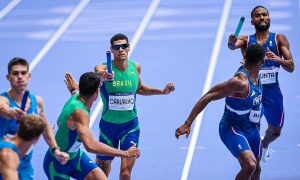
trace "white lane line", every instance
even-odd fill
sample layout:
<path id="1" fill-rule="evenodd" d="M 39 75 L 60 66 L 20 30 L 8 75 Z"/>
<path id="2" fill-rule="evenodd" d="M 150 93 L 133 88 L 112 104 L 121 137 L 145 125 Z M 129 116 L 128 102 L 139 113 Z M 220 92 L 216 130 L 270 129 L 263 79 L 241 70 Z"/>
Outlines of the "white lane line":
<path id="1" fill-rule="evenodd" d="M 4 8 L 0 11 L 0 20 L 6 15 L 17 5 L 22 1 L 20 0 L 14 0 L 12 1 Z"/>
<path id="2" fill-rule="evenodd" d="M 129 56 L 130 57 L 136 46 L 144 32 L 150 21 L 153 16 L 153 15 L 157 8 L 160 3 L 161 0 L 153 0 L 148 8 L 146 13 L 145 14 L 143 19 L 133 37 L 131 42 Z"/>
<path id="3" fill-rule="evenodd" d="M 146 13 L 145 14 L 133 37 L 130 43 L 130 48 L 129 57 L 130 57 L 140 39 L 148 25 L 151 19 L 161 0 L 153 0 L 149 6 Z M 96 119 L 103 107 L 103 104 L 101 100 L 98 100 L 96 107 L 93 112 L 91 116 L 91 120 L 89 126 L 92 127 Z"/>
<path id="4" fill-rule="evenodd" d="M 181 146 L 180 149 L 181 150 L 187 150 L 191 147 L 184 146 Z M 194 148 L 200 150 L 198 149 L 202 150 L 206 148 L 203 146 L 197 146 Z"/>
<path id="5" fill-rule="evenodd" d="M 208 91 L 211 85 L 213 78 L 217 61 L 222 43 L 223 38 L 228 20 L 232 4 L 232 0 L 226 0 L 225 4 L 224 4 L 221 17 L 220 22 L 218 29 L 217 36 L 214 43 L 214 48 L 211 56 L 209 68 L 207 72 L 206 79 L 204 87 L 202 94 L 203 95 Z M 182 174 L 181 179 L 182 180 L 187 180 L 190 168 L 196 145 L 196 144 L 200 130 L 201 125 L 204 112 L 203 110 L 196 118 L 194 128 L 191 139 L 187 155 Z"/>
<path id="6" fill-rule="evenodd" d="M 88 4 L 91 1 L 89 0 L 82 0 L 76 7 L 73 11 L 59 28 L 45 45 L 35 57 L 31 63 L 30 64 L 30 72 L 32 72 L 32 71 L 46 54 L 53 46 L 63 34 L 69 27 L 83 10 Z"/>

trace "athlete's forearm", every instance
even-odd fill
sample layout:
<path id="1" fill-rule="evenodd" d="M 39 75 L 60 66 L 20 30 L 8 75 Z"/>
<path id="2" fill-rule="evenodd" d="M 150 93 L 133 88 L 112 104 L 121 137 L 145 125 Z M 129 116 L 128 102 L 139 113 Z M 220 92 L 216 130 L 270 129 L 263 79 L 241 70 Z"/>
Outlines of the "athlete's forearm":
<path id="1" fill-rule="evenodd" d="M 89 144 L 85 144 L 85 147 L 87 151 L 92 153 L 104 155 L 109 156 L 124 157 L 128 157 L 128 153 L 125 152 L 127 151 L 118 150 L 120 149 L 113 148 L 103 143 L 96 141 L 94 142 Z"/>
<path id="2" fill-rule="evenodd" d="M 45 140 L 49 147 L 49 148 L 53 149 L 51 148 L 57 147 L 57 145 L 54 135 L 53 131 L 49 123 L 48 122 L 45 130 L 43 133 L 44 140 Z"/>
<path id="3" fill-rule="evenodd" d="M 137 90 L 137 94 L 144 95 L 159 95 L 164 94 L 163 90 L 149 87 L 149 86 L 142 84 L 140 88 Z"/>
<path id="4" fill-rule="evenodd" d="M 288 72 L 290 72 L 290 73 L 294 71 L 295 67 L 293 60 L 294 59 L 291 59 L 287 60 L 279 60 L 278 62 L 282 67 L 282 68 Z"/>
<path id="5" fill-rule="evenodd" d="M 15 110 L 11 108 L 1 107 L 1 104 L 0 107 L 0 116 L 1 116 L 9 120 L 15 120 L 16 116 L 17 111 L 16 113 Z"/>
<path id="6" fill-rule="evenodd" d="M 204 111 L 203 110 L 207 105 L 210 101 L 208 97 L 210 95 L 206 94 L 202 97 L 202 98 L 198 100 L 198 101 L 193 108 L 186 121 L 184 122 L 189 126 L 191 126 L 193 122 L 200 112 Z"/>

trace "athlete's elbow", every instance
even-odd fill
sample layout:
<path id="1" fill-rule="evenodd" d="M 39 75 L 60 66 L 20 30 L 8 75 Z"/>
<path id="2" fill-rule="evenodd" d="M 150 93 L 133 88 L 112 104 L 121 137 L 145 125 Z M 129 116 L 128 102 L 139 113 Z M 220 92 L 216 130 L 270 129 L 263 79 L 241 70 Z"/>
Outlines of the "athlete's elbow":
<path id="1" fill-rule="evenodd" d="M 92 142 L 90 141 L 86 141 L 88 142 L 84 142 L 84 146 L 86 150 L 87 151 L 91 153 L 94 153 L 95 151 L 95 149 Z"/>
<path id="2" fill-rule="evenodd" d="M 290 74 L 291 73 L 295 70 L 295 66 L 293 64 L 291 67 L 287 68 L 287 70 Z"/>

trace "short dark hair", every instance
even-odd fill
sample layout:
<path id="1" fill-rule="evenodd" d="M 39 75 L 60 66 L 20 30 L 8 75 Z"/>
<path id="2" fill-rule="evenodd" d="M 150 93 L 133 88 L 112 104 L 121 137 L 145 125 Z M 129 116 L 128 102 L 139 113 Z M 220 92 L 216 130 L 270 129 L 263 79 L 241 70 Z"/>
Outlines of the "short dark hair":
<path id="1" fill-rule="evenodd" d="M 127 43 L 130 43 L 128 41 L 128 37 L 126 35 L 119 33 L 115 35 L 111 38 L 110 42 L 112 47 L 114 41 L 121 40 L 126 40 Z"/>
<path id="2" fill-rule="evenodd" d="M 27 71 L 29 71 L 29 64 L 25 59 L 17 57 L 16 57 L 12 59 L 11 59 L 9 63 L 8 64 L 8 74 L 10 74 L 12 67 L 12 66 L 16 65 L 20 65 L 25 66 L 27 67 Z"/>
<path id="3" fill-rule="evenodd" d="M 46 127 L 46 123 L 40 116 L 36 115 L 24 115 L 20 120 L 19 128 L 17 134 L 20 138 L 26 141 L 30 141 L 35 139 L 39 137 L 44 131 Z"/>
<path id="4" fill-rule="evenodd" d="M 93 95 L 99 87 L 100 85 L 100 76 L 93 72 L 86 72 L 80 77 L 79 84 L 79 91 L 80 95 L 89 96 Z"/>
<path id="5" fill-rule="evenodd" d="M 269 12 L 267 8 L 261 5 L 257 5 L 259 6 L 255 6 L 251 12 L 251 17 L 252 19 L 254 15 L 254 11 L 259 8 L 262 8 L 266 10 L 269 16 Z"/>
<path id="6" fill-rule="evenodd" d="M 259 44 L 253 44 L 249 46 L 248 46 L 246 50 L 245 59 L 247 64 L 251 65 L 255 65 L 259 63 L 261 60 L 261 59 L 265 57 L 265 51 L 263 47 Z"/>

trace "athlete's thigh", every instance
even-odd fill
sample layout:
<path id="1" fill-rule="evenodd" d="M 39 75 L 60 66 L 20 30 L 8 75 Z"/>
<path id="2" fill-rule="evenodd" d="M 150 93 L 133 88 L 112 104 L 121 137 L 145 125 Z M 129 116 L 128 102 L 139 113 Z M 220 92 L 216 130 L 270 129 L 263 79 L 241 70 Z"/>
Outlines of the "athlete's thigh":
<path id="1" fill-rule="evenodd" d="M 140 130 L 138 129 L 139 130 L 131 131 L 130 131 L 125 135 L 123 137 L 120 141 L 120 149 L 123 150 L 127 150 L 132 146 L 135 144 L 138 148 L 139 144 Z"/>
<path id="2" fill-rule="evenodd" d="M 263 101 L 264 115 L 269 124 L 270 124 L 277 128 L 278 127 L 282 127 L 284 123 L 284 114 L 283 97 L 282 92 L 281 94 L 280 89 L 275 89 L 271 90 L 267 89 L 266 90 L 264 89 L 263 97 Z"/>
<path id="3" fill-rule="evenodd" d="M 256 159 L 259 159 L 261 156 L 262 149 L 261 142 L 261 138 L 259 132 L 257 128 L 250 128 L 252 129 L 248 129 L 250 130 L 245 134 L 250 146 L 252 151 L 255 156 Z"/>
<path id="4" fill-rule="evenodd" d="M 45 155 L 44 161 L 43 164 L 44 171 L 48 179 L 56 179 L 54 180 L 63 179 L 70 179 L 70 177 L 69 175 L 71 172 L 76 163 L 76 160 L 79 159 L 75 157 L 75 158 L 68 161 L 65 165 L 61 165 L 51 154 L 49 150 L 48 150 Z"/>
<path id="5" fill-rule="evenodd" d="M 107 178 L 103 171 L 98 167 L 94 169 L 86 175 L 84 179 L 87 180 L 107 180 Z"/>
<path id="6" fill-rule="evenodd" d="M 74 171 L 70 174 L 71 176 L 72 177 L 76 179 L 83 179 L 91 172 L 98 167 L 93 160 L 90 159 L 84 152 L 80 150 L 79 159 L 75 167 Z"/>
<path id="7" fill-rule="evenodd" d="M 119 132 L 117 136 L 120 142 L 120 149 L 122 150 L 126 150 L 128 149 L 135 144 L 137 148 L 139 145 L 140 129 L 139 125 L 138 118 L 136 118 L 127 123 L 127 125 L 123 127 L 122 131 Z"/>
<path id="8" fill-rule="evenodd" d="M 220 130 L 220 137 L 223 142 L 228 149 L 232 154 L 234 157 L 238 158 L 240 153 L 247 150 L 251 150 L 250 146 L 246 137 L 245 136 L 243 131 L 233 127 L 229 127 Z"/>
<path id="9" fill-rule="evenodd" d="M 100 134 L 99 137 L 99 141 L 114 148 L 118 148 L 119 142 L 120 141 L 116 138 L 118 130 L 118 124 L 115 124 L 107 122 L 101 119 L 99 125 Z M 102 160 L 113 160 L 114 158 L 113 156 L 109 156 L 101 155 L 98 154 L 96 157 L 97 159 Z"/>

